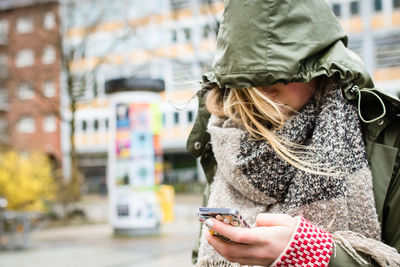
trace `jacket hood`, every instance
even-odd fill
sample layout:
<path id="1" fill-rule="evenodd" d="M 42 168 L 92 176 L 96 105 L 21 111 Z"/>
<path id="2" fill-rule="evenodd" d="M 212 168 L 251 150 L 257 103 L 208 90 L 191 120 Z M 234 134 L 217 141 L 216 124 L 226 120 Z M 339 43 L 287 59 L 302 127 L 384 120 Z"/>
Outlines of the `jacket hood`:
<path id="1" fill-rule="evenodd" d="M 306 82 L 319 75 L 326 75 L 330 77 L 336 73 L 340 75 L 341 82 L 349 86 L 356 85 L 362 88 L 373 88 L 373 83 L 360 58 L 353 52 L 346 48 L 347 42 L 347 37 L 327 3 L 323 0 L 304 0 L 300 1 L 286 0 L 225 0 L 224 12 L 217 39 L 217 48 L 214 59 L 211 72 L 206 74 L 204 78 L 209 81 L 217 83 L 220 87 L 233 88 L 237 89 L 258 86 L 270 85 L 275 83 Z"/>
<path id="2" fill-rule="evenodd" d="M 360 118 L 363 123 L 363 137 L 370 142 L 375 142 L 377 137 L 389 125 L 395 125 L 400 111 L 400 101 L 375 90 L 373 83 L 362 62 L 358 56 L 346 48 L 347 38 L 329 7 L 324 0 L 225 0 L 225 6 L 223 18 L 217 40 L 217 47 L 212 72 L 207 73 L 203 78 L 205 82 L 215 83 L 221 87 L 241 89 L 253 86 L 268 85 L 280 82 L 287 83 L 296 81 L 306 82 L 317 76 L 324 75 L 338 77 L 346 99 L 357 105 Z M 210 115 L 205 105 L 205 98 L 207 91 L 213 88 L 213 84 L 203 83 L 203 90 L 198 90 L 199 108 L 195 122 L 187 142 L 187 150 L 195 157 L 202 156 L 200 161 L 210 185 L 216 172 L 216 162 L 212 154 L 212 148 L 209 142 L 210 136 L 206 129 Z M 397 139 L 397 132 L 393 130 L 384 135 L 388 137 Z M 378 167 L 377 174 L 382 176 L 382 168 Z M 378 120 L 378 123 L 371 123 Z"/>

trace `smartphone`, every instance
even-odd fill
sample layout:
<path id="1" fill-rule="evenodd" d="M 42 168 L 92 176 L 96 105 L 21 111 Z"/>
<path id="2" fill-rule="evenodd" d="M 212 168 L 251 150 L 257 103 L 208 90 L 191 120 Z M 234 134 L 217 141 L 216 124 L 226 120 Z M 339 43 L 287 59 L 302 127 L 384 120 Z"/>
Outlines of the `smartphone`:
<path id="1" fill-rule="evenodd" d="M 239 227 L 250 228 L 249 224 L 242 217 L 237 210 L 228 208 L 214 208 L 200 207 L 198 210 L 198 215 L 200 222 L 203 222 L 209 218 L 214 218 L 218 220 L 222 221 L 227 224 L 229 224 L 235 227 Z M 211 230 L 210 229 L 210 233 L 222 239 L 223 241 L 228 242 L 234 242 L 229 239 Z"/>
<path id="2" fill-rule="evenodd" d="M 215 218 L 226 223 L 236 227 L 241 227 L 250 228 L 249 224 L 242 217 L 237 210 L 228 208 L 214 208 L 200 207 L 198 210 L 198 216 L 201 222 L 211 217 Z"/>

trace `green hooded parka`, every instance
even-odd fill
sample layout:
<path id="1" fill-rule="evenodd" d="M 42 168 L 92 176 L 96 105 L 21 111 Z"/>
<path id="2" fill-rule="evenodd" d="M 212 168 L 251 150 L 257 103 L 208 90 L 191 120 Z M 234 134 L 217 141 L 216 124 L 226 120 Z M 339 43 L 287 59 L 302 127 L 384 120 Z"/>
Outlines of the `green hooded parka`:
<path id="1" fill-rule="evenodd" d="M 345 98 L 358 107 L 367 154 L 373 177 L 374 193 L 377 211 L 382 227 L 382 241 L 400 251 L 400 127 L 400 104 L 398 100 L 384 94 L 376 89 L 372 80 L 360 58 L 346 47 L 347 37 L 325 0 L 304 0 L 300 1 L 282 0 L 225 0 L 224 12 L 217 39 L 217 47 L 211 72 L 204 75 L 204 81 L 215 84 L 222 88 L 233 88 L 237 89 L 270 85 L 276 83 L 307 82 L 315 77 L 323 75 L 330 77 L 334 76 L 338 78 Z M 200 162 L 204 170 L 208 183 L 211 184 L 217 167 L 214 159 L 207 129 L 207 123 L 210 115 L 204 104 L 206 87 L 198 92 L 199 106 L 196 120 L 187 142 L 187 149 L 193 156 L 201 158 Z M 335 254 L 331 256 L 330 266 L 360 266 L 338 245 Z M 372 259 L 365 257 L 372 265 L 376 265 Z M 205 193 L 205 203 L 208 196 L 208 186 Z M 194 261 L 197 254 L 195 249 L 193 255 Z"/>

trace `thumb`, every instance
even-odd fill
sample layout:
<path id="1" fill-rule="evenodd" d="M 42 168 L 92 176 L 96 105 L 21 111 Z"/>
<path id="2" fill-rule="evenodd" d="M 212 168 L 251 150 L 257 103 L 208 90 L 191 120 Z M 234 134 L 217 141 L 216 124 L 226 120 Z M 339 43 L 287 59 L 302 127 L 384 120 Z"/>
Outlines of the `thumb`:
<path id="1" fill-rule="evenodd" d="M 260 227 L 265 226 L 263 227 L 270 226 L 291 226 L 296 223 L 296 219 L 286 214 L 277 214 L 263 213 L 259 213 L 256 218 L 255 227 Z"/>

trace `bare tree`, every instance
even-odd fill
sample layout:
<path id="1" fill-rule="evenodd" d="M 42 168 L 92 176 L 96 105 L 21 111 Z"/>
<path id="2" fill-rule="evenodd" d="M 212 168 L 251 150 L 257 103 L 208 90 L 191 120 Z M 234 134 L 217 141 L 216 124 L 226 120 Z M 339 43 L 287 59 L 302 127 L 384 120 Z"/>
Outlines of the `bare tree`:
<path id="1" fill-rule="evenodd" d="M 102 66 L 108 62 L 109 56 L 117 46 L 122 44 L 127 41 L 129 37 L 136 35 L 135 28 L 128 20 L 123 18 L 123 10 L 120 10 L 121 17 L 119 19 L 123 26 L 118 30 L 114 32 L 114 36 L 108 37 L 114 41 L 109 43 L 109 47 L 104 48 L 101 54 L 96 56 L 97 61 L 89 67 L 78 71 L 73 68 L 73 63 L 87 61 L 92 57 L 89 53 L 94 39 L 104 25 L 104 21 L 107 13 L 104 3 L 113 3 L 112 1 L 100 0 L 61 0 L 60 8 L 59 35 L 61 36 L 58 46 L 58 51 L 60 51 L 62 68 L 64 79 L 66 101 L 68 106 L 69 116 L 63 116 L 63 120 L 68 122 L 69 128 L 70 156 L 71 168 L 71 173 L 66 186 L 68 194 L 65 199 L 69 201 L 74 201 L 78 199 L 80 195 L 80 187 L 77 152 L 75 142 L 75 136 L 76 114 L 79 104 L 90 91 L 94 97 L 97 93 L 97 82 L 96 77 Z M 157 55 L 156 51 L 148 48 L 139 37 L 135 41 L 139 48 L 153 59 L 166 60 L 181 63 L 179 59 L 172 59 L 165 55 Z M 213 6 L 210 2 L 210 13 L 214 14 Z M 143 67 L 137 64 L 131 68 L 138 69 Z M 94 8 L 83 7 L 84 4 L 93 6 Z M 217 30 L 219 23 L 216 23 L 216 28 L 212 28 L 215 32 Z M 72 29 L 77 32 L 78 37 L 75 37 Z M 92 81 L 92 86 L 87 85 Z"/>
<path id="2" fill-rule="evenodd" d="M 123 26 L 109 36 L 113 41 L 106 47 L 101 55 L 96 56 L 96 61 L 92 65 L 79 70 L 73 69 L 73 64 L 77 62 L 88 62 L 93 56 L 88 56 L 89 48 L 91 50 L 93 41 L 104 25 L 104 21 L 106 12 L 103 0 L 87 0 L 83 1 L 75 0 L 61 0 L 60 4 L 58 25 L 60 40 L 57 45 L 57 49 L 60 55 L 62 74 L 63 95 L 66 99 L 64 101 L 67 106 L 61 108 L 67 111 L 67 114 L 60 114 L 63 121 L 67 123 L 69 130 L 69 159 L 71 164 L 69 177 L 64 177 L 64 183 L 62 187 L 61 201 L 65 203 L 75 202 L 80 196 L 80 187 L 81 181 L 78 166 L 78 158 L 75 140 L 76 128 L 76 113 L 79 105 L 88 94 L 96 96 L 98 87 L 96 78 L 100 67 L 109 62 L 109 56 L 117 46 L 126 41 L 128 37 L 132 34 L 132 29 L 129 25 L 128 21 L 123 21 Z"/>

